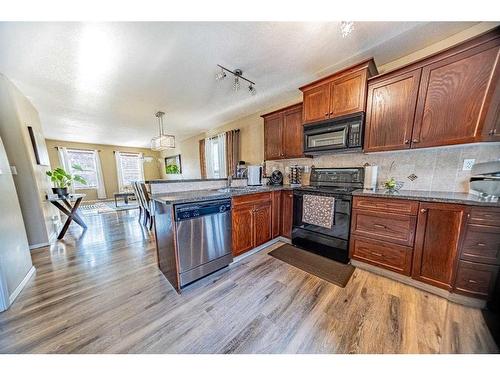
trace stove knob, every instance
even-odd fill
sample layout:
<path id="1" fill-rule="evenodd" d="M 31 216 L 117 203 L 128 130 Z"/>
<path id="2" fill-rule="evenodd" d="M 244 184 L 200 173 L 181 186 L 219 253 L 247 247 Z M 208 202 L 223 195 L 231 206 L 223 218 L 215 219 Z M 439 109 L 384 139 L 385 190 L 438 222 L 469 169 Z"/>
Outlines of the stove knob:
<path id="1" fill-rule="evenodd" d="M 227 206 L 222 205 L 224 206 L 220 206 L 219 210 L 221 213 L 225 212 L 227 208 L 225 207 Z"/>

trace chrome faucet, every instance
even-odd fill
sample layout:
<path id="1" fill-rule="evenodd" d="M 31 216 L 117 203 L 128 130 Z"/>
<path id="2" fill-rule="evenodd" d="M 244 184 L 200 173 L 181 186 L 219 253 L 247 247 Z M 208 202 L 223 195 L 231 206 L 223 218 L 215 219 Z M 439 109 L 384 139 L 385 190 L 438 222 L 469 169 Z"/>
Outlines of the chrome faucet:
<path id="1" fill-rule="evenodd" d="M 233 178 L 231 175 L 227 177 L 227 181 L 226 186 L 228 188 L 230 188 L 232 184 L 232 180 Z"/>

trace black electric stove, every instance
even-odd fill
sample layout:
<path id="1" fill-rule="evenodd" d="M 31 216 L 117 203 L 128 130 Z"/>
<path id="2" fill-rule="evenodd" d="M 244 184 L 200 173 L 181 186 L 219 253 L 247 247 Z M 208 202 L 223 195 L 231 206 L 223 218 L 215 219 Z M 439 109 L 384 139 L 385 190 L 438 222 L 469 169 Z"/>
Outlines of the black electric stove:
<path id="1" fill-rule="evenodd" d="M 364 168 L 313 168 L 311 172 L 310 185 L 294 189 L 292 243 L 301 248 L 344 263 L 348 263 L 349 259 L 348 255 L 352 201 L 352 192 L 363 187 L 364 173 Z M 330 196 L 335 198 L 334 223 L 331 228 L 321 227 L 302 221 L 303 201 L 303 195 L 311 195 Z"/>

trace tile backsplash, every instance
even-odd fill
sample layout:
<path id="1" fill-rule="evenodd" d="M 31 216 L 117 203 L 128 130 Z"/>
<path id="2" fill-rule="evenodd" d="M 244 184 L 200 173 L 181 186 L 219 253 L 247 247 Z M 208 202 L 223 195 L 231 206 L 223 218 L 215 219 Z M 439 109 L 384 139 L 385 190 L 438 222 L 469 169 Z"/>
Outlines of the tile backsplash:
<path id="1" fill-rule="evenodd" d="M 464 159 L 475 159 L 475 163 L 500 160 L 500 143 L 496 143 L 484 143 L 409 150 L 377 153 L 352 153 L 323 155 L 312 158 L 293 159 L 287 160 L 266 162 L 266 170 L 268 174 L 275 169 L 279 169 L 287 175 L 288 167 L 292 165 L 323 167 L 359 167 L 367 164 L 379 166 L 377 184 L 380 187 L 388 178 L 393 177 L 398 181 L 404 182 L 403 190 L 419 190 L 469 192 L 469 185 L 470 171 L 462 171 Z M 302 184 L 308 184 L 309 173 L 304 173 Z M 411 175 L 417 176 L 412 180 Z"/>

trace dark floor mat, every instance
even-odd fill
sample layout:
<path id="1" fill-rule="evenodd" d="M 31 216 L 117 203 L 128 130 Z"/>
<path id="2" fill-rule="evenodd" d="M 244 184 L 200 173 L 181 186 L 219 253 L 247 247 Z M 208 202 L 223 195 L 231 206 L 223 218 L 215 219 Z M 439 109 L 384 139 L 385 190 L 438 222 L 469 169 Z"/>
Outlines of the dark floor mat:
<path id="1" fill-rule="evenodd" d="M 316 276 L 343 288 L 346 286 L 355 268 L 352 265 L 340 263 L 330 259 L 298 248 L 290 244 L 286 244 L 268 253 L 272 256 L 293 266 Z"/>

